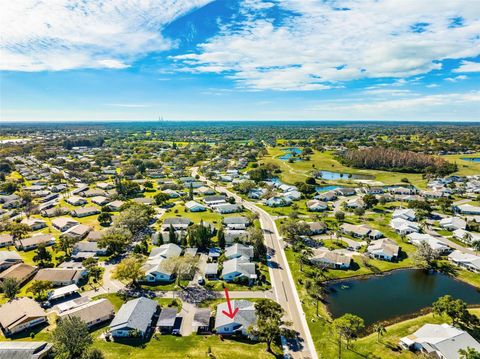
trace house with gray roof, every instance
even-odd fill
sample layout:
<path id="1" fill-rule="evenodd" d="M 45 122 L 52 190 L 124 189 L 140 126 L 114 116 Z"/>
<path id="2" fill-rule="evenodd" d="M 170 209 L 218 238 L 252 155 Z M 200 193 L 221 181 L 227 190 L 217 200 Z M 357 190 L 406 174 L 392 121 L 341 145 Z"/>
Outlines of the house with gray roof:
<path id="1" fill-rule="evenodd" d="M 20 263 L 24 262 L 23 261 L 20 255 L 15 251 L 0 251 L 0 272 L 16 264 Z"/>
<path id="2" fill-rule="evenodd" d="M 234 244 L 225 248 L 225 257 L 228 259 L 240 258 L 244 258 L 248 260 L 252 259 L 254 255 L 254 251 L 253 246 L 249 245 L 249 246 L 239 243 L 234 243 Z"/>
<path id="3" fill-rule="evenodd" d="M 222 279 L 228 282 L 240 279 L 245 279 L 251 282 L 256 279 L 257 279 L 255 263 L 250 262 L 248 259 L 240 257 L 224 261 L 221 276 Z"/>
<path id="4" fill-rule="evenodd" d="M 16 340 L 14 341 L 6 341 L 0 342 L 0 359 L 42 359 L 47 358 L 53 347 L 53 344 L 47 342 L 31 341 L 20 341 Z"/>
<path id="5" fill-rule="evenodd" d="M 151 327 L 153 317 L 157 313 L 158 303 L 152 300 L 144 297 L 140 297 L 129 301 L 122 306 L 114 318 L 110 325 L 110 333 L 113 338 L 131 337 L 137 335 L 144 337 L 148 335 Z"/>
<path id="6" fill-rule="evenodd" d="M 162 308 L 157 322 L 157 327 L 161 333 L 171 333 L 173 329 L 177 315 L 177 308 L 173 307 L 174 308 L 170 308 L 166 307 L 168 308 Z"/>
<path id="7" fill-rule="evenodd" d="M 74 308 L 61 313 L 59 318 L 70 318 L 75 316 L 79 318 L 86 323 L 89 328 L 112 319 L 115 314 L 113 306 L 108 299 L 103 298 L 98 300 L 88 302 L 84 304 Z"/>
<path id="8" fill-rule="evenodd" d="M 237 334 L 248 335 L 248 328 L 256 325 L 257 319 L 255 307 L 254 303 L 247 300 L 232 300 L 231 305 L 232 311 L 239 310 L 233 319 L 223 313 L 230 311 L 226 302 L 222 303 L 217 306 L 214 328 L 218 334 L 226 335 L 233 334 Z"/>
<path id="9" fill-rule="evenodd" d="M 396 260 L 398 257 L 400 252 L 400 248 L 395 241 L 387 238 L 383 238 L 376 241 L 367 247 L 367 251 L 370 256 L 374 258 L 382 260 L 391 261 Z"/>

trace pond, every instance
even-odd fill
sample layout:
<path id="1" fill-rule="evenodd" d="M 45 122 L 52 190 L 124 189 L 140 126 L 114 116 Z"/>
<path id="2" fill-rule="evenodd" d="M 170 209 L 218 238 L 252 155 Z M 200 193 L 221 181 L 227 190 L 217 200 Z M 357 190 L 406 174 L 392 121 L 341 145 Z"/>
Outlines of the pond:
<path id="1" fill-rule="evenodd" d="M 332 185 L 330 186 L 317 186 L 316 189 L 317 192 L 325 192 L 337 189 L 338 188 L 340 188 L 340 186 Z"/>
<path id="2" fill-rule="evenodd" d="M 368 179 L 372 179 L 376 178 L 374 176 L 366 175 L 352 174 L 348 173 L 334 172 L 322 170 L 318 172 L 317 178 L 320 178 L 326 180 L 340 180 L 345 179 L 343 180 L 352 179 L 362 179 L 366 180 Z"/>
<path id="3" fill-rule="evenodd" d="M 473 157 L 469 158 L 465 157 L 466 158 L 461 158 L 461 160 L 469 161 L 474 162 L 480 162 L 480 157 Z"/>
<path id="4" fill-rule="evenodd" d="M 280 157 L 278 157 L 282 160 L 288 161 L 292 157 L 300 155 L 302 152 L 303 151 L 299 148 L 295 148 L 295 147 L 293 148 L 288 148 L 284 150 L 285 152 L 285 154 Z M 302 159 L 298 158 L 293 159 L 296 161 L 300 161 Z"/>
<path id="5" fill-rule="evenodd" d="M 345 280 L 333 283 L 328 287 L 330 292 L 327 298 L 327 306 L 334 319 L 346 313 L 355 314 L 363 318 L 367 326 L 379 321 L 383 321 L 414 313 L 429 306 L 440 297 L 448 294 L 455 298 L 459 298 L 470 304 L 480 304 L 480 294 L 477 288 L 442 274 L 429 274 L 421 270 L 410 269 L 394 271 L 385 275 L 359 279 Z"/>

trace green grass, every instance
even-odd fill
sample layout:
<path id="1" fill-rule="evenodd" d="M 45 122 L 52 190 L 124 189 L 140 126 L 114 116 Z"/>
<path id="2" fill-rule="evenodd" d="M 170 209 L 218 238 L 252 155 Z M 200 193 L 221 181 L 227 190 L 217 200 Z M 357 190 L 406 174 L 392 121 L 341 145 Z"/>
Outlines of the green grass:
<path id="1" fill-rule="evenodd" d="M 450 155 L 440 156 L 450 162 L 455 162 L 458 166 L 458 171 L 453 174 L 464 176 L 471 175 L 478 175 L 480 172 L 480 162 L 476 162 L 463 160 L 460 158 L 480 157 L 480 153 L 473 154 L 465 155 L 458 154 L 454 155 Z"/>
<path id="2" fill-rule="evenodd" d="M 269 155 L 265 157 L 261 160 L 266 163 L 273 163 L 279 166 L 282 171 L 280 176 L 281 180 L 287 183 L 292 184 L 299 181 L 303 182 L 307 177 L 311 177 L 313 171 L 324 170 L 363 175 L 370 175 L 376 177 L 372 180 L 381 182 L 388 185 L 401 183 L 401 179 L 408 178 L 410 182 L 418 187 L 422 188 L 426 188 L 426 183 L 421 174 L 417 174 L 394 172 L 363 169 L 362 170 L 344 166 L 335 159 L 333 153 L 328 151 L 324 152 L 315 151 L 308 161 L 299 161 L 292 163 L 278 159 L 285 153 L 282 148 L 277 147 L 275 148 L 268 148 Z M 345 180 L 336 182 L 343 184 L 355 183 L 355 181 Z M 327 183 L 332 183 L 336 181 L 324 181 Z"/>

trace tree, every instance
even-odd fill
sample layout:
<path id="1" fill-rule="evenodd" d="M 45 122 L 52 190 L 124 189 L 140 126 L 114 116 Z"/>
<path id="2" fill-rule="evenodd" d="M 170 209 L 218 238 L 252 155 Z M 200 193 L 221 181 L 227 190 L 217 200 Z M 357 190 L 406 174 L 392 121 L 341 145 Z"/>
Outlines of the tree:
<path id="1" fill-rule="evenodd" d="M 194 195 L 193 192 L 193 185 L 194 184 L 190 183 L 189 188 L 189 193 L 188 198 L 189 200 L 193 200 Z"/>
<path id="2" fill-rule="evenodd" d="M 70 317 L 66 317 L 60 320 L 52 333 L 52 339 L 57 357 L 68 359 L 84 358 L 84 354 L 88 352 L 88 348 L 92 345 L 93 339 L 89 332 L 87 324 L 79 318 L 75 316 Z"/>
<path id="3" fill-rule="evenodd" d="M 336 220 L 339 222 L 343 222 L 345 219 L 345 213 L 341 211 L 335 211 L 334 215 Z"/>
<path id="4" fill-rule="evenodd" d="M 448 316 L 451 320 L 454 326 L 460 323 L 467 325 L 477 322 L 478 320 L 475 316 L 470 314 L 467 308 L 467 303 L 466 303 L 460 299 L 455 299 L 449 295 L 446 295 L 441 297 L 436 301 L 432 304 L 433 309 L 433 313 L 440 316 L 444 315 Z"/>
<path id="5" fill-rule="evenodd" d="M 98 246 L 101 248 L 106 248 L 108 252 L 115 256 L 120 254 L 124 252 L 130 243 L 132 236 L 130 232 L 126 229 L 122 230 L 115 227 L 106 231 L 102 236 L 98 242 Z"/>
<path id="6" fill-rule="evenodd" d="M 169 229 L 169 243 L 177 244 L 177 236 L 175 232 L 174 228 L 172 224 L 170 224 Z"/>
<path id="7" fill-rule="evenodd" d="M 67 235 L 62 235 L 64 236 L 60 236 L 59 241 L 57 245 L 58 249 L 64 252 L 67 257 L 70 257 L 74 245 L 77 241 L 74 237 Z"/>
<path id="8" fill-rule="evenodd" d="M 109 226 L 112 222 L 112 217 L 110 213 L 106 212 L 103 212 L 98 215 L 98 221 L 101 226 L 105 227 Z"/>
<path id="9" fill-rule="evenodd" d="M 12 222 L 7 225 L 7 229 L 13 237 L 14 240 L 18 240 L 23 238 L 27 236 L 30 231 L 30 230 L 29 226 L 23 223 L 20 223 Z"/>
<path id="10" fill-rule="evenodd" d="M 85 354 L 83 354 L 81 359 L 104 359 L 104 355 L 103 354 L 100 350 L 96 348 L 91 348 L 93 349 L 89 349 Z"/>
<path id="11" fill-rule="evenodd" d="M 132 203 L 127 203 L 126 207 L 115 217 L 114 223 L 115 227 L 123 229 L 128 229 L 132 235 L 136 235 L 147 228 L 149 223 L 153 218 L 155 214 L 155 210 L 149 206 L 144 204 Z"/>
<path id="12" fill-rule="evenodd" d="M 112 276 L 114 279 L 128 281 L 128 285 L 136 286 L 138 281 L 142 279 L 145 275 L 143 268 L 142 270 L 143 262 L 142 257 L 131 255 L 120 262 L 116 267 L 113 272 Z"/>
<path id="13" fill-rule="evenodd" d="M 347 349 L 350 341 L 354 340 L 358 335 L 364 328 L 364 323 L 363 319 L 355 315 L 347 313 L 342 316 L 338 318 L 333 321 L 333 325 L 337 333 L 338 337 L 338 358 L 341 359 L 342 341 L 343 339 L 346 343 Z"/>
<path id="14" fill-rule="evenodd" d="M 371 194 L 365 194 L 367 195 L 363 196 L 363 202 L 365 203 L 366 207 L 367 208 L 371 208 L 378 204 L 378 200 L 375 195 Z"/>
<path id="15" fill-rule="evenodd" d="M 292 243 L 300 239 L 300 236 L 305 235 L 310 229 L 309 225 L 303 221 L 298 221 L 290 219 L 281 225 L 280 229 L 285 238 L 286 241 Z"/>
<path id="16" fill-rule="evenodd" d="M 19 285 L 18 281 L 14 278 L 6 278 L 1 282 L 0 283 L 0 292 L 2 292 L 6 298 L 10 300 L 15 298 L 19 291 Z"/>
<path id="17" fill-rule="evenodd" d="M 321 278 L 321 274 L 316 272 L 315 270 L 313 279 L 308 281 L 307 280 L 306 285 L 307 293 L 315 300 L 316 306 L 316 312 L 317 318 L 319 315 L 319 304 L 321 300 L 322 300 L 325 293 L 325 290 L 323 282 Z"/>
<path id="18" fill-rule="evenodd" d="M 477 241 L 473 241 L 471 245 L 473 249 L 477 252 L 479 252 L 480 250 L 480 240 L 475 240 Z M 471 234 L 470 235 L 471 237 Z"/>
<path id="19" fill-rule="evenodd" d="M 48 291 L 52 288 L 52 283 L 48 281 L 38 280 L 33 280 L 28 288 L 27 292 L 32 293 L 34 297 L 35 298 L 40 301 L 45 300 L 47 296 Z"/>
<path id="20" fill-rule="evenodd" d="M 40 244 L 37 248 L 35 254 L 32 259 L 35 263 L 39 264 L 40 267 L 47 267 L 51 265 L 52 257 L 51 253 L 46 248 L 45 244 Z"/>
<path id="21" fill-rule="evenodd" d="M 303 264 L 307 264 L 310 263 L 310 260 L 314 253 L 311 247 L 306 246 L 302 246 L 302 248 L 300 252 L 300 271 L 303 271 Z"/>
<path id="22" fill-rule="evenodd" d="M 386 329 L 383 323 L 379 322 L 380 323 L 376 323 L 373 328 L 374 330 L 377 334 L 377 342 L 381 341 L 380 340 L 380 337 L 384 335 L 386 333 Z"/>
<path id="23" fill-rule="evenodd" d="M 187 254 L 179 257 L 172 257 L 168 258 L 161 263 L 162 268 L 175 275 L 177 284 L 180 284 L 180 280 L 193 278 L 193 277 L 198 269 L 199 257 Z"/>
<path id="24" fill-rule="evenodd" d="M 167 193 L 161 192 L 154 196 L 155 203 L 159 206 L 161 207 L 167 205 L 165 204 L 169 201 L 170 197 Z"/>
<path id="25" fill-rule="evenodd" d="M 290 326 L 291 322 L 286 322 L 282 320 L 284 314 L 284 310 L 278 303 L 265 299 L 261 299 L 255 303 L 255 307 L 257 315 L 257 322 L 256 327 L 252 327 L 248 328 L 249 333 L 267 344 L 267 352 L 272 352 L 271 345 L 275 340 L 282 336 L 289 338 L 294 338 L 294 332 L 286 327 Z"/>
<path id="26" fill-rule="evenodd" d="M 223 224 L 222 227 L 221 225 L 217 234 L 217 238 L 218 246 L 223 249 L 224 249 L 226 244 L 225 237 L 224 229 Z"/>
<path id="27" fill-rule="evenodd" d="M 460 354 L 460 359 L 480 359 L 480 352 L 479 352 L 473 348 L 469 347 L 466 348 L 468 349 L 460 349 L 458 353 Z"/>
<path id="28" fill-rule="evenodd" d="M 432 247 L 426 242 L 422 240 L 417 247 L 417 251 L 414 253 L 413 258 L 414 262 L 418 267 L 426 269 L 432 268 L 435 261 L 439 256 L 438 252 L 432 249 Z"/>
<path id="29" fill-rule="evenodd" d="M 248 231 L 248 236 L 250 240 L 253 244 L 254 252 L 254 259 L 258 261 L 265 262 L 267 253 L 267 248 L 264 242 L 264 237 L 261 229 L 251 226 Z"/>

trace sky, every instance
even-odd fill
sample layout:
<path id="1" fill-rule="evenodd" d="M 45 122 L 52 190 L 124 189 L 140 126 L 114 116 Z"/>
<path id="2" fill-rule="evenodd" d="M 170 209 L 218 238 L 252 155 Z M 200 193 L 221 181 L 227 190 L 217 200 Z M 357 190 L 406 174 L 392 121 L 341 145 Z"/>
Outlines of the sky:
<path id="1" fill-rule="evenodd" d="M 157 120 L 160 116 L 167 120 L 347 120 L 480 121 L 480 0 L 474 0 L 217 0 L 18 0 L 0 2 L 0 122 L 33 121 Z"/>

